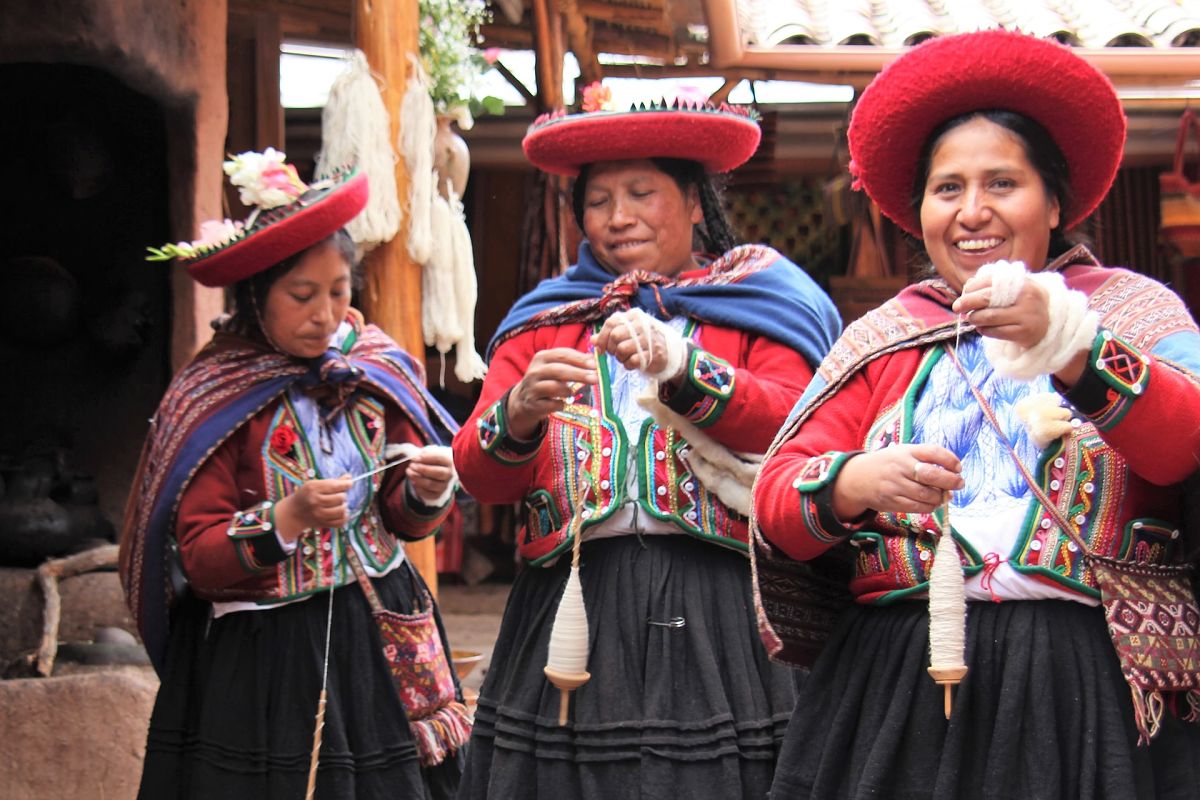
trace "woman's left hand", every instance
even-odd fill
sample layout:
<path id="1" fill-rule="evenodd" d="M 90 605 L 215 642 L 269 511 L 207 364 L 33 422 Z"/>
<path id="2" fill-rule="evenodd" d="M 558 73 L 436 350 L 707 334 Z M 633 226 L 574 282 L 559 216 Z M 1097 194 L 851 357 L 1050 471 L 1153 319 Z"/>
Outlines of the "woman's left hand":
<path id="1" fill-rule="evenodd" d="M 677 332 L 638 309 L 615 313 L 607 319 L 599 332 L 592 336 L 592 342 L 596 351 L 611 354 L 628 370 L 637 370 L 650 375 L 660 374 L 670 366 L 682 368 L 682 364 L 671 365 L 673 348 L 687 347 L 681 341 L 675 342 L 671 339 L 682 339 Z M 665 376 L 665 380 L 673 380 L 678 374 Z M 675 360 L 681 361 L 677 354 Z"/>
<path id="2" fill-rule="evenodd" d="M 457 478 L 452 459 L 450 447 L 431 445 L 423 447 L 411 458 L 406 468 L 406 475 L 410 486 L 416 497 L 427 505 L 441 505 L 451 485 Z"/>
<path id="3" fill-rule="evenodd" d="M 1034 281 L 1025 279 L 1012 305 L 996 307 L 989 305 L 993 291 L 991 277 L 975 275 L 964 284 L 960 297 L 952 304 L 952 310 L 966 315 L 967 319 L 981 335 L 1002 340 L 1010 341 L 1024 348 L 1031 348 L 1039 344 L 1046 335 L 1049 325 L 1048 292 Z"/>

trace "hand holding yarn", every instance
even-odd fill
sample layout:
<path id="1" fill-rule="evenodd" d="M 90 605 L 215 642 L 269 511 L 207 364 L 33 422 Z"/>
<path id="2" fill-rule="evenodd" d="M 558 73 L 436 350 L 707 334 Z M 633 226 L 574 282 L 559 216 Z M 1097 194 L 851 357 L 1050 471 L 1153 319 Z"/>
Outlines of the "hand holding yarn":
<path id="1" fill-rule="evenodd" d="M 318 479 L 306 481 L 294 492 L 276 503 L 274 517 L 278 535 L 285 541 L 293 541 L 307 529 L 335 528 L 346 524 L 349 519 L 347 496 L 351 483 L 349 475 L 332 479 Z"/>
<path id="2" fill-rule="evenodd" d="M 595 385 L 598 381 L 595 358 L 592 354 L 579 352 L 572 348 L 559 347 L 540 351 L 533 356 L 521 380 L 510 390 L 506 404 L 505 413 L 510 433 L 518 439 L 530 439 L 535 435 L 540 424 L 551 414 L 564 408 L 566 401 L 578 391 L 580 385 Z"/>
<path id="3" fill-rule="evenodd" d="M 999 374 L 1019 380 L 1030 380 L 1040 374 L 1056 374 L 1087 355 L 1098 329 L 1098 316 L 1087 307 L 1087 297 L 1081 292 L 1067 288 L 1062 275 L 1056 272 L 1024 273 L 1024 265 L 1019 262 L 996 262 L 982 266 L 964 285 L 961 296 L 952 305 L 954 312 L 963 313 L 984 338 L 985 353 Z M 1010 299 L 1009 305 L 997 305 Z"/>
<path id="4" fill-rule="evenodd" d="M 641 371 L 649 377 L 662 382 L 670 381 L 679 377 L 683 370 L 687 347 L 682 335 L 670 327 L 639 309 L 635 308 L 628 311 L 619 312 L 609 317 L 599 332 L 591 338 L 596 352 L 605 352 L 611 354 L 627 369 Z"/>
<path id="5" fill-rule="evenodd" d="M 406 478 L 417 499 L 429 507 L 441 507 L 448 502 L 457 484 L 457 474 L 454 468 L 450 447 L 438 445 L 427 445 L 416 450 L 406 468 Z"/>
<path id="6" fill-rule="evenodd" d="M 838 518 L 844 520 L 854 519 L 869 509 L 884 512 L 931 513 L 944 503 L 946 492 L 962 488 L 961 463 L 953 453 L 941 446 L 929 444 L 901 444 L 857 455 L 846 461 L 834 482 L 833 491 L 833 510 Z"/>

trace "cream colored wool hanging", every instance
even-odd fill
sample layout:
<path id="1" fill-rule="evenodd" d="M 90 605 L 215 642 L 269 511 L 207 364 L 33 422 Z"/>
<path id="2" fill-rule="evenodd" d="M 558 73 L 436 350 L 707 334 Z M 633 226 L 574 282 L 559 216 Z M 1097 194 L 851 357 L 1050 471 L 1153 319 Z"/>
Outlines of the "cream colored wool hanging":
<path id="1" fill-rule="evenodd" d="M 589 638 L 588 623 L 579 574 L 584 508 L 584 500 L 594 479 L 591 472 L 582 471 L 578 485 L 579 490 L 574 500 L 575 509 L 567 529 L 573 537 L 571 570 L 555 615 L 544 673 L 553 685 L 560 690 L 559 726 L 565 725 L 569 710 L 570 692 L 585 684 L 590 678 L 587 668 Z"/>
<path id="2" fill-rule="evenodd" d="M 448 202 L 435 192 L 431 205 L 431 227 L 437 245 L 422 269 L 422 326 L 425 343 L 444 354 L 450 351 L 463 334 L 457 320 L 453 268 L 454 257 L 451 224 L 453 213 Z"/>
<path id="3" fill-rule="evenodd" d="M 929 672 L 936 682 L 945 687 L 944 706 L 946 718 L 951 717 L 952 687 L 960 682 L 967 672 L 965 664 L 965 638 L 966 608 L 964 579 L 958 546 L 950 532 L 947 502 L 943 507 L 943 532 L 939 537 L 929 580 L 929 619 L 930 663 Z"/>
<path id="4" fill-rule="evenodd" d="M 434 171 L 434 142 L 437 126 L 434 104 L 429 94 L 429 81 L 417 57 L 410 55 L 412 69 L 400 110 L 399 146 L 410 177 L 410 187 L 408 200 L 409 224 L 407 247 L 409 255 L 417 263 L 425 265 L 432 256 L 435 243 L 442 244 L 447 240 L 435 238 L 432 229 L 432 201 L 435 195 L 436 175 Z"/>
<path id="5" fill-rule="evenodd" d="M 366 56 L 356 49 L 346 70 L 335 80 L 322 115 L 322 147 L 316 158 L 318 178 L 327 177 L 338 168 L 355 166 L 367 176 L 370 190 L 368 203 L 362 212 L 345 227 L 360 249 L 368 250 L 393 238 L 400 228 L 401 211 L 395 180 L 396 154 L 391 144 L 390 120 L 378 86 L 370 71 Z"/>
<path id="6" fill-rule="evenodd" d="M 476 350 L 474 327 L 475 311 L 478 293 L 472 243 L 465 219 L 463 205 L 451 188 L 449 192 L 451 215 L 450 224 L 453 249 L 453 265 L 454 309 L 461 334 L 455 344 L 455 375 L 463 384 L 482 379 L 486 373 L 486 366 Z"/>

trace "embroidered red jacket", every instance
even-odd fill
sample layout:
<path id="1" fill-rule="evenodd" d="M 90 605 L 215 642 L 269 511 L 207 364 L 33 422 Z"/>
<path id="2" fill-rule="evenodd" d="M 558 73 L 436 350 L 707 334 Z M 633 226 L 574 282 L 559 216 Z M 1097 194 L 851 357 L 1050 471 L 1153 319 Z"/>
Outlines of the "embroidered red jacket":
<path id="1" fill-rule="evenodd" d="M 1111 557 L 1169 561 L 1179 548 L 1180 482 L 1197 470 L 1200 451 L 1200 335 L 1175 293 L 1148 278 L 1123 270 L 1075 264 L 1062 270 L 1069 286 L 1084 291 L 1102 321 L 1083 377 L 1073 388 L 1058 387 L 1080 419 L 1073 433 L 1044 450 L 1034 473 L 1047 497 L 1075 524 L 1092 551 Z M 858 546 L 851 590 L 859 602 L 888 602 L 924 591 L 930 565 L 933 521 L 923 515 L 876 513 L 847 526 L 832 514 L 829 493 L 843 463 L 855 454 L 909 440 L 912 408 L 930 364 L 943 353 L 940 342 L 953 337 L 953 316 L 929 311 L 943 301 L 934 283 L 911 288 L 849 328 L 820 369 L 803 412 L 781 436 L 777 451 L 768 456 L 755 487 L 755 516 L 767 559 L 771 544 L 795 560 L 808 560 L 849 539 Z M 1009 562 L 1016 570 L 1088 596 L 1098 596 L 1089 566 L 1049 513 L 1034 501 Z M 968 575 L 984 568 L 978 553 L 963 547 Z"/>
<path id="2" fill-rule="evenodd" d="M 351 537 L 356 540 L 368 566 L 378 569 L 386 566 L 397 556 L 397 536 L 414 541 L 434 533 L 450 511 L 451 503 L 440 509 L 425 508 L 408 497 L 402 465 L 372 477 L 364 512 L 343 531 L 324 529 L 302 534 L 291 556 L 281 547 L 273 529 L 271 506 L 308 478 L 333 476 L 319 475 L 315 460 L 294 416 L 290 403 L 284 397 L 257 413 L 205 461 L 181 497 L 175 530 L 183 569 L 197 595 L 211 601 L 256 601 L 268 603 L 295 598 L 355 580 L 343 555 Z M 348 427 L 360 449 L 375 463 L 381 462 L 385 443 L 411 442 L 420 445 L 424 443 L 404 413 L 362 393 L 345 410 Z M 293 434 L 282 441 L 279 432 L 288 428 Z"/>
<path id="3" fill-rule="evenodd" d="M 608 399 L 611 385 L 606 358 L 599 358 L 600 386 L 585 390 L 563 411 L 552 416 L 541 439 L 527 446 L 508 436 L 503 412 L 507 391 L 519 381 L 536 351 L 562 346 L 588 352 L 593 325 L 573 323 L 537 328 L 517 335 L 501 344 L 493 357 L 476 410 L 453 440 L 455 463 L 464 487 L 483 503 L 523 502 L 525 517 L 518 538 L 519 553 L 533 564 L 544 564 L 570 546 L 569 522 L 578 511 L 583 530 L 607 519 L 624 501 L 630 449 L 634 450 L 639 477 L 639 509 L 659 519 L 671 521 L 693 536 L 746 551 L 747 520 L 726 506 L 693 475 L 686 462 L 689 444 L 675 431 L 647 419 L 638 442 L 630 442 Z M 763 453 L 813 374 L 802 355 L 765 337 L 711 325 L 693 325 L 685 381 L 673 396 L 659 398 L 731 452 Z"/>

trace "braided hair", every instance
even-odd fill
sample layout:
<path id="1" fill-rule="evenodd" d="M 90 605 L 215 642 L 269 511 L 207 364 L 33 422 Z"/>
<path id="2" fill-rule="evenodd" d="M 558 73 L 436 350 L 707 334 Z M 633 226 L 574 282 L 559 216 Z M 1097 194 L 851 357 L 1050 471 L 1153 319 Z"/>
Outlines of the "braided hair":
<path id="1" fill-rule="evenodd" d="M 725 254 L 739 244 L 725 215 L 722 199 L 722 188 L 713 176 L 707 173 L 701 164 L 695 161 L 675 158 L 655 157 L 649 159 L 658 169 L 671 178 L 686 196 L 692 186 L 696 187 L 703 214 L 703 226 L 696 230 L 702 248 L 705 252 L 718 256 Z M 572 187 L 572 209 L 579 228 L 583 231 L 586 187 L 591 165 L 583 165 Z"/>

